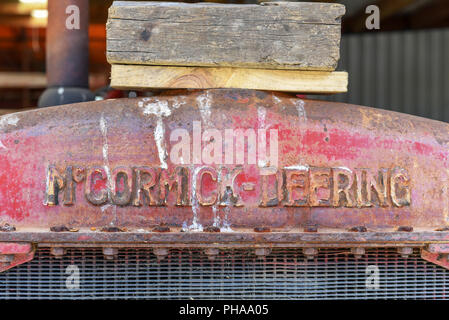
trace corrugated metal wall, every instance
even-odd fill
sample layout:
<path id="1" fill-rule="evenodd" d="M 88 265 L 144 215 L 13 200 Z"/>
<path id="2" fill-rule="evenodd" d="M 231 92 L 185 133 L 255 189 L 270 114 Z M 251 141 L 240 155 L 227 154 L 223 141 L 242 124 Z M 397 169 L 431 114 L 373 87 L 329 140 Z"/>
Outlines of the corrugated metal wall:
<path id="1" fill-rule="evenodd" d="M 437 29 L 418 31 L 373 33 L 367 33 L 343 36 L 341 46 L 341 58 L 338 70 L 345 70 L 349 72 L 349 93 L 330 96 L 322 96 L 318 98 L 327 100 L 345 102 L 397 111 L 449 122 L 449 29 Z"/>

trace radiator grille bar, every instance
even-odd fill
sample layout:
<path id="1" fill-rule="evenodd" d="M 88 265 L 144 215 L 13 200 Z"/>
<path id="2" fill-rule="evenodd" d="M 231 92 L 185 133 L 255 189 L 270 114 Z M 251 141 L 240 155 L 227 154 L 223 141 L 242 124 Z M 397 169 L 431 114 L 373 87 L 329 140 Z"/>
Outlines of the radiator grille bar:
<path id="1" fill-rule="evenodd" d="M 252 250 L 236 249 L 221 250 L 213 262 L 200 249 L 173 249 L 164 260 L 158 262 L 151 249 L 142 248 L 120 249 L 117 257 L 113 260 L 104 259 L 101 248 L 70 248 L 62 258 L 57 259 L 51 255 L 49 248 L 40 248 L 36 253 L 35 260 L 0 274 L 0 299 L 216 299 L 383 299 L 387 298 L 406 299 L 444 299 L 448 296 L 449 270 L 432 264 L 420 258 L 418 249 L 406 259 L 401 257 L 394 248 L 367 249 L 366 253 L 361 259 L 355 259 L 348 249 L 321 249 L 314 260 L 307 260 L 300 249 L 273 249 L 272 253 L 263 260 L 257 258 Z M 79 271 L 79 289 L 67 289 L 66 282 L 71 273 L 66 273 L 67 267 L 74 264 Z M 379 289 L 366 286 L 368 266 L 377 266 L 379 273 Z"/>

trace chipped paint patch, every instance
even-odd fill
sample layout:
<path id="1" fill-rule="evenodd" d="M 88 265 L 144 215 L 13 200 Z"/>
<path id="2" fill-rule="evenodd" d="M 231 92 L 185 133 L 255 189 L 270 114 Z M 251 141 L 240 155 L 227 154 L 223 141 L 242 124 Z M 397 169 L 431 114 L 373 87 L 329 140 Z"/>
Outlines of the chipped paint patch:
<path id="1" fill-rule="evenodd" d="M 168 167 L 166 160 L 168 156 L 167 150 L 166 150 L 164 138 L 165 134 L 165 130 L 162 119 L 158 118 L 154 134 L 155 139 L 158 151 L 159 161 L 160 159 L 161 168 L 165 169 L 169 168 Z"/>
<path id="2" fill-rule="evenodd" d="M 154 131 L 154 136 L 156 144 L 158 150 L 158 154 L 161 166 L 162 169 L 167 169 L 168 167 L 166 160 L 168 157 L 168 155 L 165 144 L 165 129 L 162 117 L 167 117 L 171 115 L 171 111 L 169 107 L 167 101 L 160 101 L 156 98 L 154 103 L 149 103 L 144 105 L 143 101 L 147 100 L 143 99 L 142 103 L 137 104 L 144 108 L 143 113 L 146 115 L 152 115 L 156 116 L 156 127 Z"/>
<path id="3" fill-rule="evenodd" d="M 103 144 L 102 151 L 103 157 L 104 167 L 107 177 L 108 193 L 109 199 L 112 199 L 112 180 L 108 156 L 108 148 L 109 150 L 107 135 L 107 123 L 105 119 L 103 114 L 102 113 L 100 120 L 100 128 L 103 138 Z M 102 210 L 103 212 L 103 207 Z"/>
<path id="4" fill-rule="evenodd" d="M 4 129 L 8 126 L 16 126 L 19 121 L 19 119 L 17 115 L 13 114 L 8 114 L 1 117 L 0 118 L 0 130 L 3 129 Z"/>
<path id="5" fill-rule="evenodd" d="M 204 94 L 200 95 L 196 98 L 200 112 L 202 120 L 205 125 L 209 125 L 211 120 L 211 100 L 209 96 L 209 92 L 208 91 Z"/>
<path id="6" fill-rule="evenodd" d="M 203 231 L 203 226 L 199 223 L 198 219 L 198 215 L 199 205 L 197 194 L 197 188 L 196 184 L 197 180 L 197 176 L 202 167 L 198 167 L 193 170 L 192 181 L 192 194 L 191 198 L 193 217 L 192 223 L 190 226 L 189 225 L 185 231 L 195 231 L 199 232 Z"/>
<path id="7" fill-rule="evenodd" d="M 281 102 L 281 98 L 280 100 L 276 95 L 273 94 L 272 96 L 275 103 L 278 104 Z"/>
<path id="8" fill-rule="evenodd" d="M 266 109 L 263 107 L 258 107 L 257 111 L 258 113 L 258 120 L 259 128 L 261 129 L 265 129 L 266 125 L 265 123 L 266 115 Z"/>
<path id="9" fill-rule="evenodd" d="M 307 118 L 306 112 L 304 106 L 305 104 L 303 100 L 299 99 L 294 99 L 293 101 L 296 107 L 298 113 L 298 117 L 300 122 L 304 122 L 308 119 Z"/>
<path id="10" fill-rule="evenodd" d="M 146 115 L 155 115 L 158 117 L 166 117 L 171 115 L 171 111 L 169 107 L 168 106 L 168 102 L 166 101 L 160 101 L 157 99 L 155 99 L 155 102 L 144 105 L 143 110 L 144 108 L 143 113 Z M 143 99 L 142 101 L 144 102 L 147 100 Z"/>
<path id="11" fill-rule="evenodd" d="M 264 138 L 263 141 L 258 141 L 259 147 L 260 148 L 263 144 L 265 150 L 265 148 L 266 144 L 265 137 L 265 132 L 266 122 L 265 124 L 266 116 L 266 109 L 263 107 L 258 107 L 257 111 L 258 115 L 258 120 L 259 134 L 260 136 L 260 130 L 264 130 L 263 131 Z M 268 162 L 266 158 L 266 150 L 263 151 L 264 157 L 262 160 L 262 151 L 261 153 L 259 149 L 258 151 L 258 166 L 262 168 L 267 166 Z"/>
<path id="12" fill-rule="evenodd" d="M 213 226 L 218 227 L 220 227 L 221 220 L 219 214 L 218 201 L 216 201 L 212 206 L 212 210 L 214 214 L 214 219 Z M 222 180 L 222 171 L 220 170 L 218 170 L 217 177 L 217 185 L 220 185 Z"/>
<path id="13" fill-rule="evenodd" d="M 102 212 L 105 212 L 108 208 L 112 206 L 111 204 L 106 204 L 100 207 L 100 208 Z"/>
<path id="14" fill-rule="evenodd" d="M 224 217 L 222 225 L 220 228 L 220 232 L 234 232 L 234 230 L 232 230 L 231 225 L 229 221 L 230 206 L 229 203 L 228 205 L 227 203 L 225 208 L 223 208 L 224 214 L 225 212 Z"/>
<path id="15" fill-rule="evenodd" d="M 293 170 L 309 170 L 309 166 L 307 165 L 294 165 L 292 166 L 284 167 L 284 169 Z"/>
<path id="16" fill-rule="evenodd" d="M 173 99 L 172 106 L 173 109 L 177 109 L 181 107 L 181 106 L 186 104 L 187 103 L 185 99 L 186 98 L 181 97 L 181 98 L 176 97 Z"/>

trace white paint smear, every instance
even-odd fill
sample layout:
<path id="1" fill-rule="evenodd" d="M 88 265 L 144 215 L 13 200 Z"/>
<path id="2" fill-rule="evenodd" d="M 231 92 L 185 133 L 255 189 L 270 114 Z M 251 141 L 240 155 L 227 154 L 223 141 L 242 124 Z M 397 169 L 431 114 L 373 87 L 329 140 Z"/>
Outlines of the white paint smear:
<path id="1" fill-rule="evenodd" d="M 103 138 L 103 145 L 102 150 L 104 166 L 105 171 L 107 176 L 107 180 L 108 192 L 109 199 L 111 199 L 112 187 L 112 180 L 110 168 L 109 166 L 108 151 L 107 129 L 107 123 L 105 119 L 103 114 L 102 113 L 100 120 L 100 128 Z M 102 211 L 106 210 L 102 208 Z"/>
<path id="2" fill-rule="evenodd" d="M 186 227 L 187 228 L 183 231 L 194 231 L 199 232 L 203 231 L 203 227 L 202 226 L 199 222 L 198 220 L 198 216 L 199 204 L 196 192 L 197 192 L 197 188 L 196 184 L 197 180 L 197 176 L 202 167 L 198 167 L 193 170 L 192 180 L 191 185 L 192 183 L 192 194 L 191 198 L 193 217 L 192 223 L 191 225 Z"/>
<path id="3" fill-rule="evenodd" d="M 309 166 L 307 165 L 292 165 L 294 166 L 290 166 L 284 167 L 284 169 L 293 170 L 309 170 Z"/>
<path id="4" fill-rule="evenodd" d="M 14 114 L 9 114 L 1 117 L 0 118 L 0 129 L 4 129 L 8 126 L 16 126 L 19 120 L 18 116 Z"/>
<path id="5" fill-rule="evenodd" d="M 305 104 L 303 100 L 299 99 L 295 99 L 294 102 L 295 105 L 298 113 L 298 117 L 300 121 L 306 121 L 307 119 L 306 112 L 304 106 Z"/>
<path id="6" fill-rule="evenodd" d="M 211 116 L 211 100 L 209 96 L 209 92 L 206 93 L 198 96 L 197 99 L 198 105 L 203 122 L 206 126 L 210 124 Z"/>
<path id="7" fill-rule="evenodd" d="M 160 101 L 155 98 L 155 102 L 146 104 L 143 108 L 143 113 L 146 115 L 152 115 L 156 116 L 156 127 L 154 131 L 154 136 L 158 152 L 159 159 L 161 164 L 161 168 L 166 169 L 168 168 L 166 160 L 168 158 L 168 154 L 166 149 L 164 135 L 165 137 L 165 130 L 163 121 L 163 117 L 171 116 L 171 111 L 169 107 L 167 101 Z M 138 106 L 141 106 L 140 102 Z"/>

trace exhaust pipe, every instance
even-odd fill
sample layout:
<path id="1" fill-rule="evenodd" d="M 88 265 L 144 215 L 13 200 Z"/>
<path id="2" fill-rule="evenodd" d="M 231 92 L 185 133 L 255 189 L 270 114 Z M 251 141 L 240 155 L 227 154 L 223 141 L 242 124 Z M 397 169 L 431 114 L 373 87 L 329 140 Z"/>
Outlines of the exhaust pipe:
<path id="1" fill-rule="evenodd" d="M 46 60 L 47 88 L 39 98 L 38 107 L 44 107 L 60 105 L 94 100 L 95 96 L 89 89 L 88 77 L 89 75 L 88 66 L 89 54 L 88 50 L 89 4 L 89 0 L 48 0 L 48 23 L 46 33 Z"/>

